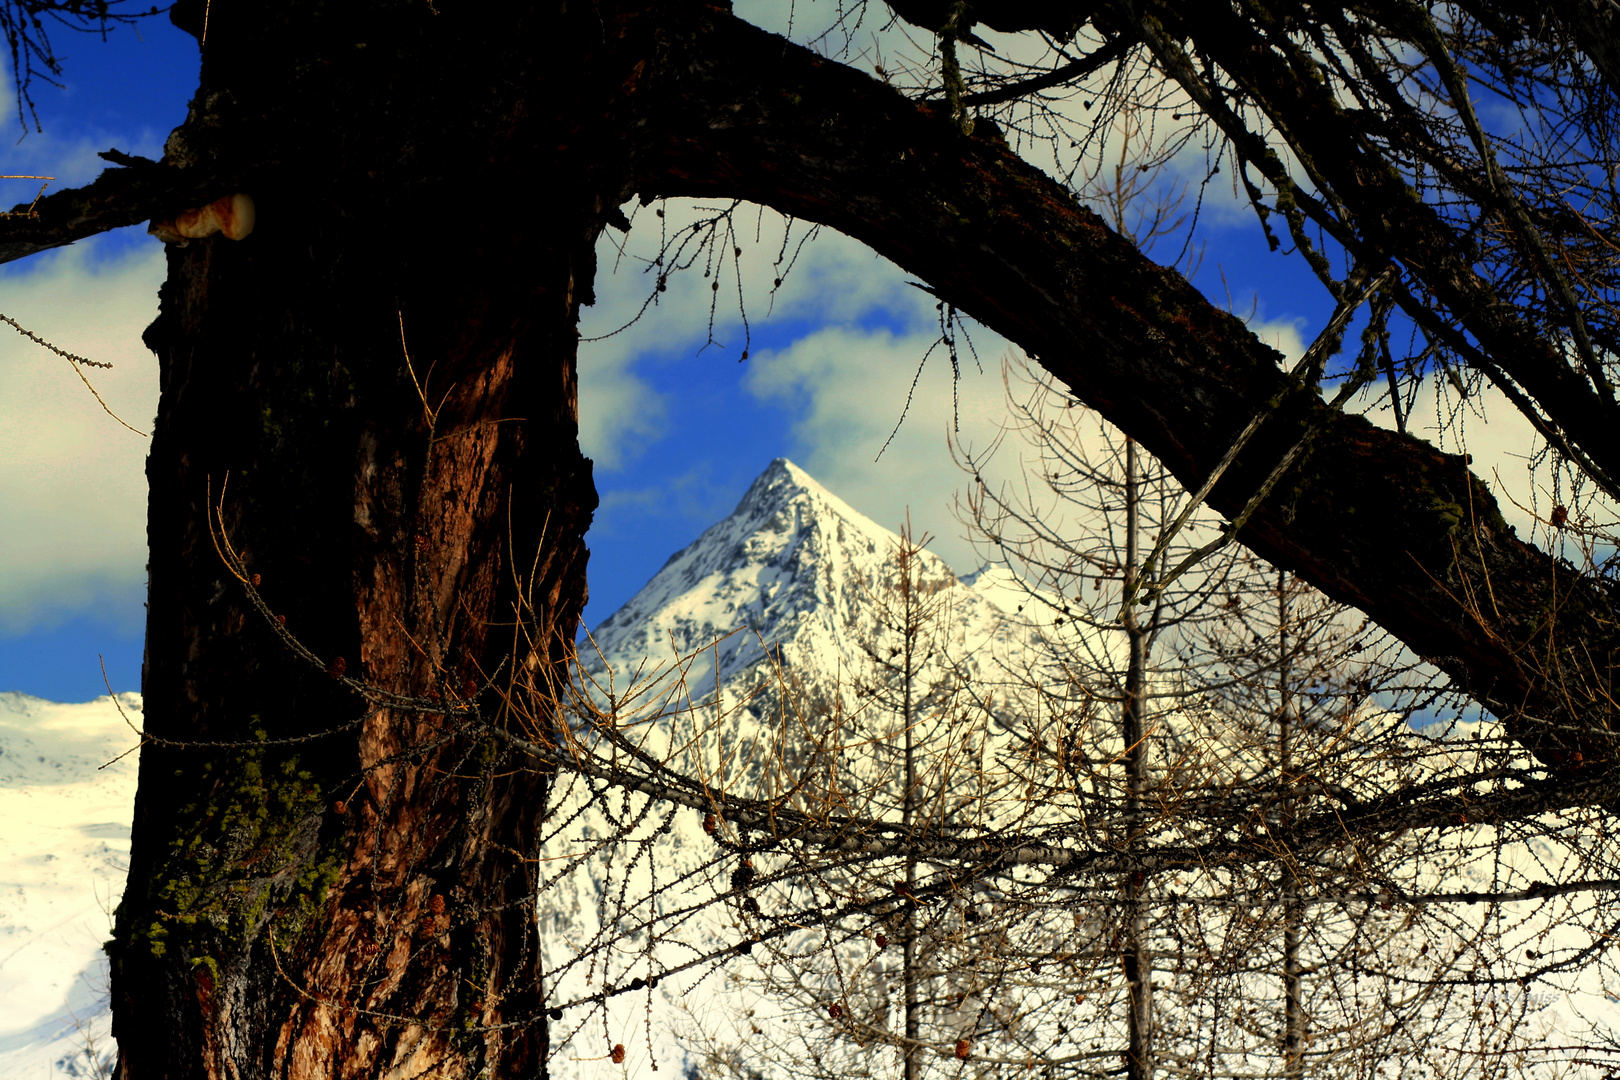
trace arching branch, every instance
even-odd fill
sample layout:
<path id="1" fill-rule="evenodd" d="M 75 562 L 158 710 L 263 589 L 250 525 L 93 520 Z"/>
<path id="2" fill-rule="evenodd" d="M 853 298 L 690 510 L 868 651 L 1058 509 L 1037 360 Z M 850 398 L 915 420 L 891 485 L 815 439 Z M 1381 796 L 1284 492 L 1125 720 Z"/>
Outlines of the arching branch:
<path id="1" fill-rule="evenodd" d="M 1620 750 L 1611 739 L 1614 600 L 1606 591 L 1518 539 L 1464 459 L 1327 409 L 1316 393 L 1279 370 L 1279 355 L 1172 271 L 1153 264 L 1053 181 L 998 144 L 967 137 L 875 81 L 715 12 L 667 81 L 646 84 L 619 104 L 648 118 L 635 158 L 642 196 L 739 196 L 841 230 L 930 282 L 937 294 L 1020 345 L 1075 393 L 1149 448 L 1189 487 L 1197 488 L 1253 414 L 1275 410 L 1208 500 L 1219 512 L 1236 513 L 1303 430 L 1320 429 L 1315 446 L 1259 508 L 1240 538 L 1259 553 L 1375 617 L 1506 721 L 1543 760 L 1573 770 L 1613 760 Z"/>

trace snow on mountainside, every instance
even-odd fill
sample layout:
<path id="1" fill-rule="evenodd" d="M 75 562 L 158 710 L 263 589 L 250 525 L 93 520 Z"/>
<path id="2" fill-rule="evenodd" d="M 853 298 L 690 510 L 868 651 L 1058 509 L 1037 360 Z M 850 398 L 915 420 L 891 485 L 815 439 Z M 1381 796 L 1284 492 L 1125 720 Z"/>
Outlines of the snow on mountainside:
<path id="1" fill-rule="evenodd" d="M 667 686 L 678 674 L 673 665 L 679 655 L 692 657 L 684 675 L 693 698 L 707 696 L 719 686 L 732 685 L 766 659 L 766 648 L 773 650 L 786 668 L 829 676 L 848 669 L 862 657 L 858 642 L 875 632 L 873 592 L 888 571 L 901 537 L 856 511 L 787 459 L 775 459 L 753 483 L 733 513 L 674 556 L 631 600 L 592 631 L 599 660 L 584 646 L 587 668 L 610 670 L 615 690 L 658 672 Z M 1005 614 L 989 594 L 960 583 L 941 559 L 926 551 L 921 556 L 923 575 L 954 584 L 942 630 L 961 643 L 964 658 L 990 642 L 1008 640 Z M 998 600 L 1008 591 L 998 578 Z"/>
<path id="2" fill-rule="evenodd" d="M 119 708 L 138 726 L 141 720 L 141 695 L 130 693 L 81 704 L 57 704 L 16 693 L 0 693 L 0 1080 L 91 1075 L 87 1050 L 101 1057 L 112 1048 L 106 990 L 106 960 L 100 945 L 110 937 L 111 913 L 124 887 L 138 755 L 123 756 L 137 741 Z"/>
<path id="3" fill-rule="evenodd" d="M 872 667 L 862 644 L 885 638 L 884 616 L 901 536 L 862 515 L 787 459 L 777 459 L 754 481 L 734 511 L 677 554 L 622 608 L 597 626 L 581 649 L 583 665 L 600 690 L 619 698 L 635 687 L 635 713 L 642 718 L 692 702 L 703 708 L 641 728 L 649 749 L 660 754 L 677 727 L 688 732 L 693 750 L 679 767 L 700 771 L 722 785 L 748 789 L 762 767 L 761 734 L 772 724 L 768 693 L 716 722 L 716 700 L 732 707 L 781 670 L 803 687 L 850 698 L 850 681 Z M 644 872 L 623 866 L 625 849 L 603 848 L 545 889 L 542 938 L 554 1001 L 588 994 L 592 978 L 622 982 L 641 974 L 656 950 L 629 944 L 630 966 L 622 970 L 568 968 L 584 943 L 601 940 L 630 872 L 630 896 L 647 887 Z M 1015 587 L 992 573 L 994 594 L 962 582 L 940 558 L 924 550 L 914 569 L 938 614 L 929 636 L 936 655 L 926 668 L 935 675 L 947 666 L 968 679 L 988 676 L 994 658 L 1017 642 Z M 658 993 L 623 999 L 613 1008 L 613 1041 L 623 1040 L 630 1074 L 650 1077 L 645 1009 L 654 1012 L 652 1059 L 661 1070 L 680 1066 L 689 1053 L 677 1035 L 685 1013 L 719 1008 L 737 992 L 712 976 L 667 979 Z M 706 880 L 702 869 L 716 852 L 694 813 L 680 812 L 657 842 L 660 880 L 693 874 L 685 903 L 729 887 L 725 878 Z M 549 843 L 542 859 L 560 861 L 610 831 L 595 810 L 573 817 L 588 790 L 562 782 L 556 817 L 582 824 Z M 656 967 L 683 961 L 737 932 L 721 907 L 684 926 L 680 945 L 658 956 Z M 594 1025 L 552 1062 L 553 1076 L 586 1075 L 594 1065 L 601 1028 Z M 554 1046 L 573 1034 L 565 1023 L 554 1032 Z"/>

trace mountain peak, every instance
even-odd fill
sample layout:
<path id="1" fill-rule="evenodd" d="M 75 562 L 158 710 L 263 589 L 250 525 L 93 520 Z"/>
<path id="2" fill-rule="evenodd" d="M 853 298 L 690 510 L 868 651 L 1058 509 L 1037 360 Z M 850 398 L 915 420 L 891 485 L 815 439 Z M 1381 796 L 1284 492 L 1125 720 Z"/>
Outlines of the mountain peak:
<path id="1" fill-rule="evenodd" d="M 785 457 L 778 457 L 753 481 L 736 508 L 726 521 L 767 516 L 804 497 L 822 504 L 822 508 L 869 531 L 894 536 L 888 531 L 854 509 L 821 484 L 800 467 Z"/>
<path id="2" fill-rule="evenodd" d="M 587 667 L 611 669 L 621 685 L 648 665 L 667 665 L 679 656 L 697 654 L 686 677 L 695 697 L 764 660 L 768 649 L 790 666 L 836 671 L 847 664 L 861 627 L 870 620 L 874 591 L 889 575 L 890 561 L 901 537 L 857 511 L 792 462 L 778 457 L 754 480 L 733 512 L 676 555 L 624 607 L 597 626 L 592 635 L 602 660 Z M 957 583 L 949 567 L 933 553 L 923 552 L 923 573 Z M 962 604 L 976 608 L 986 602 L 966 587 Z"/>

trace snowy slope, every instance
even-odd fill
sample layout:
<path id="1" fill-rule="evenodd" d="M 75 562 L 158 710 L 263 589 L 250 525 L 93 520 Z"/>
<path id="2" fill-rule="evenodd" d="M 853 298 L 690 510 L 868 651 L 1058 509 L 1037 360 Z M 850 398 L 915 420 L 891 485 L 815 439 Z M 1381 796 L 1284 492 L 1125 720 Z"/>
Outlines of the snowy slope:
<path id="1" fill-rule="evenodd" d="M 794 723 L 775 711 L 780 681 L 854 704 L 853 684 L 872 668 L 862 642 L 893 641 L 895 558 L 902 537 L 855 510 L 791 462 L 778 458 L 754 481 L 734 512 L 675 555 L 626 605 L 595 628 L 581 660 L 603 700 L 610 694 L 632 720 L 694 703 L 701 708 L 639 727 L 648 748 L 661 755 L 672 741 L 692 747 L 676 764 L 683 773 L 704 775 L 730 791 L 754 791 L 773 755 L 773 736 Z M 624 981 L 734 938 L 742 930 L 720 905 L 682 926 L 678 944 L 629 953 L 622 970 L 569 964 L 615 921 L 634 926 L 640 914 L 615 907 L 624 898 L 645 894 L 650 882 L 646 866 L 623 866 L 625 846 L 603 849 L 545 890 L 547 971 L 558 973 L 553 1000 L 588 994 L 592 979 Z M 1009 617 L 1020 601 L 1012 584 L 991 574 L 994 592 L 972 588 L 935 555 L 924 550 L 915 568 L 933 615 L 923 681 L 993 679 L 1000 671 L 995 659 L 1020 641 L 1020 621 Z M 612 1039 L 624 1041 L 630 1074 L 651 1077 L 650 1061 L 679 1069 L 689 1054 L 675 1030 L 692 1028 L 684 1013 L 727 1009 L 746 988 L 731 982 L 729 970 L 673 978 L 656 994 L 622 999 L 612 1014 Z M 660 880 L 693 874 L 684 900 L 691 904 L 730 887 L 725 872 L 708 867 L 716 846 L 701 830 L 699 814 L 682 811 L 655 841 Z M 600 812 L 571 817 L 587 793 L 565 783 L 559 816 L 582 826 L 548 844 L 545 856 L 560 863 L 610 831 Z M 599 1020 L 551 1063 L 554 1075 L 586 1075 L 602 1052 Z M 651 1059 L 645 1033 L 648 1008 L 653 1013 Z M 558 1043 L 570 1033 L 565 1024 L 552 1035 Z"/>
<path id="2" fill-rule="evenodd" d="M 126 753 L 137 741 L 119 708 L 138 726 L 141 719 L 141 696 L 131 693 L 81 704 L 57 704 L 15 693 L 0 693 L 0 1080 L 88 1074 L 85 1050 L 109 1051 L 105 958 L 100 947 L 110 936 L 111 912 L 121 894 L 127 862 L 138 756 Z"/>
<path id="3" fill-rule="evenodd" d="M 777 459 L 755 480 L 733 513 L 674 556 L 628 603 L 593 630 L 592 639 L 600 658 L 586 657 L 587 666 L 610 672 L 613 686 L 621 690 L 641 679 L 660 678 L 666 687 L 683 674 L 693 698 L 733 684 L 760 665 L 771 648 L 787 668 L 824 675 L 848 669 L 862 658 L 857 642 L 879 631 L 873 616 L 901 537 L 854 510 L 787 459 Z M 988 594 L 962 584 L 942 560 L 926 550 L 920 557 L 923 576 L 950 590 L 940 628 L 961 644 L 960 660 L 969 658 L 990 642 L 1008 640 L 1009 623 Z"/>

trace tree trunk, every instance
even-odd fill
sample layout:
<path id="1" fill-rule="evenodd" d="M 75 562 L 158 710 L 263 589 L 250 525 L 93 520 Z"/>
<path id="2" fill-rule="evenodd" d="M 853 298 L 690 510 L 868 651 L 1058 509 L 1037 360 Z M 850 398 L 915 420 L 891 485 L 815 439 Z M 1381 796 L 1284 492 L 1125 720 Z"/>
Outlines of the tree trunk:
<path id="1" fill-rule="evenodd" d="M 918 649 L 922 623 L 914 565 L 920 548 L 914 548 L 909 528 L 902 532 L 901 545 L 896 554 L 902 617 L 903 680 L 900 716 L 903 729 L 903 769 L 902 830 L 907 837 L 914 835 L 918 826 L 917 814 L 918 790 L 916 731 L 918 722 L 916 696 L 919 660 Z M 903 1058 L 903 1080 L 920 1080 L 921 1046 L 919 982 L 918 918 L 910 901 L 904 907 L 903 954 L 903 981 L 905 1042 Z M 906 859 L 905 880 L 908 893 L 914 897 L 918 886 L 918 861 L 915 857 Z"/>
<path id="2" fill-rule="evenodd" d="M 1305 913 L 1297 857 L 1284 854 L 1283 865 L 1282 911 L 1284 923 L 1282 955 L 1283 1023 L 1283 1076 L 1289 1080 L 1298 1080 L 1304 1076 L 1304 1051 L 1308 1018 L 1304 1007 L 1302 966 L 1300 961 L 1301 933 Z M 1278 634 L 1278 783 L 1283 795 L 1281 820 L 1284 828 L 1293 828 L 1297 815 L 1293 791 L 1297 784 L 1292 757 L 1294 733 L 1294 705 L 1289 647 L 1290 607 L 1286 572 L 1279 570 L 1277 574 Z"/>
<path id="3" fill-rule="evenodd" d="M 616 206 L 623 192 L 599 199 L 555 147 L 559 116 L 540 112 L 545 138 L 524 127 L 554 87 L 523 78 L 539 27 L 406 8 L 328 16 L 264 6 L 212 10 L 200 94 L 169 154 L 194 161 L 269 161 L 240 178 L 258 205 L 258 230 L 241 244 L 214 236 L 171 251 L 160 316 L 146 334 L 162 372 L 160 409 L 150 459 L 150 598 L 144 685 L 147 724 L 129 879 L 110 950 L 120 1077 L 533 1076 L 544 1072 L 545 1031 L 534 915 L 534 856 L 549 775 L 498 739 L 503 728 L 543 738 L 550 721 L 543 684 L 564 671 L 585 594 L 583 538 L 596 497 L 576 440 L 575 317 L 589 291 L 602 206 Z M 581 182 L 548 198 L 553 214 L 526 212 L 530 176 L 549 173 Z M 471 77 L 480 62 L 501 62 L 513 85 Z M 397 698 L 362 697 L 360 683 Z"/>
<path id="4" fill-rule="evenodd" d="M 1155 1070 L 1152 959 L 1146 928 L 1146 878 L 1142 871 L 1134 869 L 1128 874 L 1124 889 L 1122 963 L 1127 986 L 1128 1042 L 1126 1069 L 1127 1080 L 1152 1080 Z M 1144 724 L 1148 637 L 1132 603 L 1125 605 L 1120 617 L 1128 648 L 1124 701 L 1121 708 L 1121 730 L 1124 744 L 1126 853 L 1136 848 L 1146 827 L 1144 798 L 1147 778 L 1147 751 Z M 1125 452 L 1125 551 L 1123 590 L 1124 596 L 1135 596 L 1141 573 L 1139 471 L 1136 442 L 1127 438 Z"/>

